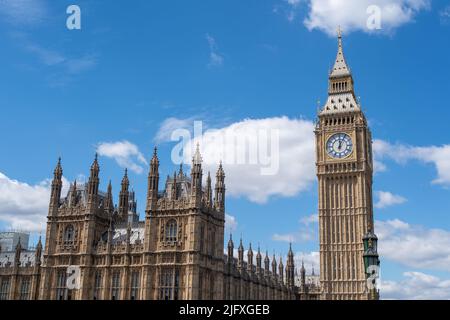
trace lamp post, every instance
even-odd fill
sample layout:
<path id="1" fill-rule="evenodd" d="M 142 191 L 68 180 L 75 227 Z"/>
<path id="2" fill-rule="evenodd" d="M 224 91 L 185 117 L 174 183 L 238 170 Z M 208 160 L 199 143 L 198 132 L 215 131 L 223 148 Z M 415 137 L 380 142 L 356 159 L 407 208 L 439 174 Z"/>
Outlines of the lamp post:
<path id="1" fill-rule="evenodd" d="M 377 251 L 377 243 L 378 239 L 371 229 L 363 238 L 364 252 L 363 258 L 365 270 L 367 281 L 367 286 L 369 291 L 368 298 L 370 300 L 379 300 L 379 291 L 376 286 L 376 282 L 378 278 L 378 272 L 380 264 L 379 257 Z"/>

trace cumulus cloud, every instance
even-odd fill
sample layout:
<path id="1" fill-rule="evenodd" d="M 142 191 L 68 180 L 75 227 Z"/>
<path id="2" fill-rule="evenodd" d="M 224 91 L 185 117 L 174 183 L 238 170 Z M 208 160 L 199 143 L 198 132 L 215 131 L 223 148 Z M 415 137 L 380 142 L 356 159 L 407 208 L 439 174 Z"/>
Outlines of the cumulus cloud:
<path id="1" fill-rule="evenodd" d="M 102 156 L 114 159 L 120 167 L 129 169 L 138 174 L 141 174 L 144 170 L 143 166 L 147 166 L 147 162 L 137 146 L 128 141 L 124 140 L 125 141 L 113 142 L 103 142 L 98 144 L 97 149 L 97 153 Z"/>
<path id="2" fill-rule="evenodd" d="M 385 258 L 403 265 L 409 267 L 432 270 L 437 270 L 450 271 L 450 232 L 446 230 L 436 228 L 430 229 L 416 225 L 411 225 L 398 219 L 384 221 L 376 221 L 376 232 L 379 238 L 379 251 L 381 259 Z"/>
<path id="3" fill-rule="evenodd" d="M 386 170 L 386 166 L 382 161 L 385 159 L 390 159 L 400 164 L 405 164 L 409 161 L 414 160 L 434 165 L 437 171 L 437 178 L 433 179 L 433 183 L 447 186 L 450 185 L 450 145 L 420 147 L 401 144 L 392 144 L 386 141 L 380 140 L 374 140 L 373 146 L 374 156 L 377 162 L 381 163 Z"/>
<path id="4" fill-rule="evenodd" d="M 210 52 L 209 57 L 209 61 L 208 66 L 211 67 L 215 67 L 222 66 L 224 61 L 224 59 L 221 53 L 219 52 L 217 44 L 215 38 L 211 36 L 208 34 L 206 34 L 206 39 L 208 43 Z"/>
<path id="5" fill-rule="evenodd" d="M 303 22 L 306 27 L 310 30 L 320 30 L 332 36 L 336 35 L 336 31 L 339 25 L 347 33 L 355 31 L 372 32 L 378 30 L 368 27 L 368 21 L 372 21 L 373 14 L 379 12 L 381 32 L 391 32 L 397 28 L 414 20 L 419 12 L 429 8 L 430 4 L 430 0 L 306 0 L 302 1 L 294 0 L 287 0 L 288 10 L 288 19 L 292 20 L 299 10 L 299 4 L 304 3 L 308 11 L 307 15 Z"/>
<path id="6" fill-rule="evenodd" d="M 231 232 L 235 231 L 237 228 L 238 223 L 237 222 L 236 218 L 234 216 L 227 214 L 225 216 L 225 227 L 226 231 Z"/>
<path id="7" fill-rule="evenodd" d="M 403 273 L 404 278 L 399 281 L 383 281 L 381 278 L 380 287 L 380 291 L 381 299 L 399 299 L 406 300 L 410 299 L 415 300 L 435 300 L 450 299 L 450 280 L 443 280 L 438 277 L 419 272 L 411 271 Z"/>
<path id="8" fill-rule="evenodd" d="M 374 193 L 378 196 L 378 200 L 375 204 L 375 207 L 381 209 L 391 206 L 406 203 L 407 199 L 401 196 L 393 194 L 394 193 L 383 191 L 378 191 Z"/>
<path id="9" fill-rule="evenodd" d="M 223 162 L 226 178 L 227 194 L 236 197 L 243 196 L 256 203 L 265 203 L 272 196 L 290 197 L 309 189 L 315 180 L 314 124 L 310 121 L 301 119 L 290 119 L 286 117 L 276 117 L 261 119 L 247 119 L 219 129 L 205 131 L 202 135 L 183 143 L 182 155 L 184 163 L 191 163 L 192 157 L 195 147 L 199 143 L 204 162 L 204 172 L 210 171 L 214 173 L 220 161 Z M 175 148 L 172 157 L 177 153 L 178 148 Z"/>
<path id="10" fill-rule="evenodd" d="M 2 173 L 0 173 L 0 221 L 4 222 L 9 228 L 33 232 L 37 232 L 45 230 L 46 217 L 48 213 L 48 207 L 50 196 L 50 180 L 47 179 L 35 185 L 31 185 L 26 183 L 11 179 Z M 63 177 L 63 195 L 68 192 L 69 182 Z"/>
<path id="11" fill-rule="evenodd" d="M 274 196 L 291 197 L 309 189 L 315 180 L 315 158 L 314 125 L 312 121 L 301 119 L 292 119 L 285 117 L 275 117 L 262 119 L 248 119 L 233 123 L 224 127 L 200 133 L 192 138 L 192 130 L 188 130 L 192 123 L 193 119 L 186 119 L 168 118 L 162 123 L 155 139 L 160 142 L 169 141 L 172 134 L 178 129 L 185 129 L 187 134 L 173 137 L 183 140 L 172 152 L 172 159 L 175 163 L 191 163 L 192 157 L 196 144 L 199 142 L 204 162 L 205 172 L 209 170 L 214 173 L 220 160 L 223 162 L 227 177 L 226 181 L 228 194 L 235 197 L 243 196 L 256 203 L 264 203 Z M 399 144 L 394 144 L 381 140 L 374 140 L 373 148 L 376 173 L 388 170 L 386 160 L 390 159 L 405 165 L 408 161 L 415 160 L 436 166 L 438 176 L 432 183 L 444 185 L 450 185 L 450 145 L 417 147 Z M 378 207 L 402 203 L 405 199 L 396 195 L 385 193 L 379 193 Z M 180 153 L 179 162 L 174 160 Z"/>

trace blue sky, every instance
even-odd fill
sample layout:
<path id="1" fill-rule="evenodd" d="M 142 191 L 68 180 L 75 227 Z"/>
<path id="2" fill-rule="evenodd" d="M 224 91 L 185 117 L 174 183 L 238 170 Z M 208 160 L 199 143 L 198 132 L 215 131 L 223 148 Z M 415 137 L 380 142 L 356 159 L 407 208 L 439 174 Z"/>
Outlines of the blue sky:
<path id="1" fill-rule="evenodd" d="M 444 1 L 368 0 L 382 7 L 381 30 L 370 31 L 365 28 L 366 13 L 360 6 L 366 1 L 335 1 L 338 7 L 330 7 L 331 0 L 199 1 L 75 1 L 81 8 L 82 30 L 66 29 L 66 8 L 74 1 L 8 0 L 0 3 L 0 60 L 0 106 L 2 111 L 0 173 L 0 229 L 23 228 L 38 233 L 44 223 L 49 180 L 58 157 L 63 157 L 64 177 L 70 181 L 87 174 L 96 150 L 102 145 L 111 148 L 100 154 L 102 187 L 111 179 L 117 194 L 124 167 L 135 166 L 129 176 L 138 198 L 139 212 L 143 214 L 146 189 L 146 164 L 156 143 L 159 148 L 162 177 L 173 172 L 177 166 L 171 162 L 170 152 L 176 143 L 167 140 L 167 130 L 182 127 L 192 130 L 194 120 L 203 121 L 204 127 L 223 130 L 237 124 L 247 128 L 274 124 L 289 141 L 280 146 L 302 145 L 295 153 L 284 152 L 280 177 L 262 177 L 236 166 L 225 166 L 228 184 L 227 213 L 233 217 L 232 231 L 236 239 L 242 234 L 245 242 L 260 243 L 263 250 L 285 255 L 291 240 L 299 258 L 316 265 L 318 247 L 317 224 L 313 216 L 317 211 L 317 195 L 314 174 L 312 126 L 317 110 L 317 102 L 326 100 L 327 75 L 336 55 L 335 27 L 340 24 L 344 31 L 344 51 L 354 76 L 357 92 L 372 129 L 377 170 L 374 177 L 375 214 L 382 258 L 382 279 L 386 298 L 450 298 L 450 196 L 450 140 L 448 136 L 450 72 L 450 6 Z M 281 181 L 276 187 L 270 188 L 274 181 Z M 395 8 L 393 16 L 386 8 Z"/>

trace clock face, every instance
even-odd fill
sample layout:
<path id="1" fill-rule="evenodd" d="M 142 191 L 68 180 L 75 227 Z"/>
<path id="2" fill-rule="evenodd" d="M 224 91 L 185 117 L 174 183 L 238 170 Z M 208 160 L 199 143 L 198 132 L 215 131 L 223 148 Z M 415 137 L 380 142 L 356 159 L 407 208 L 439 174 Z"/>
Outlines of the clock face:
<path id="1" fill-rule="evenodd" d="M 326 147 L 327 152 L 332 158 L 342 159 L 346 157 L 352 153 L 353 149 L 353 145 L 351 137 L 345 133 L 338 133 L 333 135 L 328 139 Z"/>

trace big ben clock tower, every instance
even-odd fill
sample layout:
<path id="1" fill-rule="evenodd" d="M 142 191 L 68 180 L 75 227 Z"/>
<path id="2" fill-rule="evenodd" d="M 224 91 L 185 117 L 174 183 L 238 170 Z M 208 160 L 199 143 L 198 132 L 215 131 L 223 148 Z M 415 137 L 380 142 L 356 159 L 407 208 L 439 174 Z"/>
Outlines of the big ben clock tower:
<path id="1" fill-rule="evenodd" d="M 318 114 L 318 120 L 315 132 L 316 138 L 316 161 L 319 190 L 320 271 L 320 277 L 323 299 L 368 299 L 368 292 L 366 281 L 366 272 L 363 259 L 364 252 L 363 237 L 373 229 L 372 177 L 373 173 L 372 146 L 371 132 L 368 127 L 367 121 L 355 96 L 353 77 L 344 57 L 341 32 L 339 30 L 338 39 L 338 52 L 334 66 L 329 75 L 328 98 L 326 103 Z"/>

